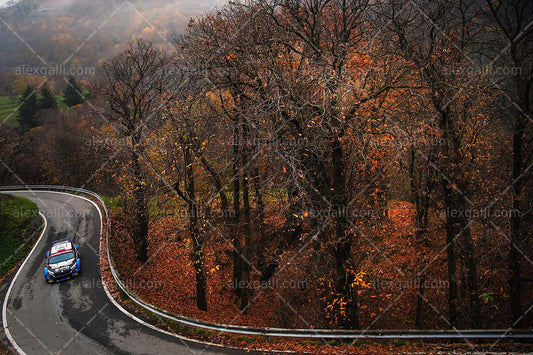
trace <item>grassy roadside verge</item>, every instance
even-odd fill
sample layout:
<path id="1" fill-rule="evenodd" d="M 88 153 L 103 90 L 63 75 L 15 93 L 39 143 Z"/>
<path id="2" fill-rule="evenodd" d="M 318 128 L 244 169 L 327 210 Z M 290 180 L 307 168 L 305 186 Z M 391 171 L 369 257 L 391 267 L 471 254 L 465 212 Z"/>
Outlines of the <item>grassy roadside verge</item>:
<path id="1" fill-rule="evenodd" d="M 41 228 L 42 223 L 38 213 L 38 208 L 36 204 L 27 199 L 23 198 L 0 194 L 0 285 L 7 275 L 27 254 L 30 250 L 34 240 Z M 0 355 L 5 355 L 13 353 L 6 344 L 4 338 L 0 343 Z"/>
<path id="2" fill-rule="evenodd" d="M 38 208 L 36 204 L 27 199 L 0 194 L 0 279 L 20 261 L 30 250 L 32 243 L 31 243 L 40 227 L 40 219 L 38 213 Z"/>

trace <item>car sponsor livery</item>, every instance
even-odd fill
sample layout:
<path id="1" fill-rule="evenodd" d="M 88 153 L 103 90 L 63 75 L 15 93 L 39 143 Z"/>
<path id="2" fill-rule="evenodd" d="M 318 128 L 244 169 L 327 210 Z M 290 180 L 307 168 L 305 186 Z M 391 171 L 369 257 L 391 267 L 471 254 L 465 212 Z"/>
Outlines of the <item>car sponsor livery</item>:
<path id="1" fill-rule="evenodd" d="M 63 281 L 78 275 L 81 271 L 80 258 L 79 259 L 78 245 L 73 243 L 70 239 L 63 239 L 52 242 L 50 249 L 46 252 L 46 265 L 44 271 L 44 275 L 47 282 L 52 283 L 58 281 Z"/>

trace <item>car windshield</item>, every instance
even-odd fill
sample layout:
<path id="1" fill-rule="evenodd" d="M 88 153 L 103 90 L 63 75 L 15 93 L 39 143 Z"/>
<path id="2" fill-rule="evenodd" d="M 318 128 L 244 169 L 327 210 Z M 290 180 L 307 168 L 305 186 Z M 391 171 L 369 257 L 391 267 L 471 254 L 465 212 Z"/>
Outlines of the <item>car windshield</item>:
<path id="1" fill-rule="evenodd" d="M 65 253 L 57 255 L 51 257 L 49 263 L 52 264 L 53 264 L 65 261 L 74 258 L 74 254 L 72 252 L 68 252 L 66 253 Z"/>

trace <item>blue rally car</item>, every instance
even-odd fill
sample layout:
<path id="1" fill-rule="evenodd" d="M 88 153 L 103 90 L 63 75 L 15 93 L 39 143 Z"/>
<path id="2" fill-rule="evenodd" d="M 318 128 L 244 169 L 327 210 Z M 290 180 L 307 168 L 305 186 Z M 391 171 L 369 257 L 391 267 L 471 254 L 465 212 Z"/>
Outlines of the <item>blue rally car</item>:
<path id="1" fill-rule="evenodd" d="M 79 245 L 75 244 L 68 238 L 64 239 L 53 241 L 50 248 L 46 254 L 46 265 L 44 271 L 44 275 L 47 282 L 52 283 L 58 281 L 63 281 L 78 275 L 81 270 L 80 260 L 78 251 Z"/>

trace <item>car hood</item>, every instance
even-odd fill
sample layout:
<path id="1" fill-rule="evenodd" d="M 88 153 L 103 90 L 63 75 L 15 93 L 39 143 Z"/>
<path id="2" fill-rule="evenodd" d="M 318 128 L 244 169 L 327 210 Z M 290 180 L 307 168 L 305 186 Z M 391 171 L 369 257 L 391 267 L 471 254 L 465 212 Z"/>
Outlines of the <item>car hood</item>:
<path id="1" fill-rule="evenodd" d="M 70 259 L 62 262 L 51 264 L 48 265 L 48 268 L 53 270 L 61 268 L 72 265 L 75 259 Z"/>

